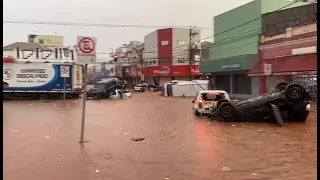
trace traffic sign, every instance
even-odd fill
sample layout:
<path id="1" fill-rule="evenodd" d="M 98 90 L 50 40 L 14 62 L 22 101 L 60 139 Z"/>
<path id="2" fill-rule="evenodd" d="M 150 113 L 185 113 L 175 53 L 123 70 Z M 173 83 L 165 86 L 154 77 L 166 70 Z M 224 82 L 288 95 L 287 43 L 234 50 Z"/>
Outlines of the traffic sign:
<path id="1" fill-rule="evenodd" d="M 60 66 L 60 77 L 66 78 L 70 77 L 70 75 L 69 66 Z"/>
<path id="2" fill-rule="evenodd" d="M 267 75 L 271 75 L 272 73 L 272 65 L 270 64 L 264 64 L 264 74 Z"/>
<path id="3" fill-rule="evenodd" d="M 91 64 L 96 62 L 96 48 L 97 38 L 95 37 L 82 36 L 78 36 L 77 39 L 77 45 L 78 49 L 77 54 L 77 62 L 85 64 Z"/>

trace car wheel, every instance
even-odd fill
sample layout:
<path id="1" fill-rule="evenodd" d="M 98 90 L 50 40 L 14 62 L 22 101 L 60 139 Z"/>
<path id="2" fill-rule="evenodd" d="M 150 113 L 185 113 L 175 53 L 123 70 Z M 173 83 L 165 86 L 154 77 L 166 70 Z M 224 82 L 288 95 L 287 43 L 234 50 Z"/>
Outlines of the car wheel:
<path id="1" fill-rule="evenodd" d="M 194 110 L 194 115 L 196 116 L 200 116 L 200 113 L 196 110 Z"/>
<path id="2" fill-rule="evenodd" d="M 284 92 L 287 99 L 291 101 L 297 102 L 303 100 L 305 94 L 305 90 L 301 85 L 296 83 L 293 83 L 286 86 L 285 91 L 286 92 Z"/>
<path id="3" fill-rule="evenodd" d="M 275 88 L 277 89 L 275 90 L 281 91 L 285 90 L 285 89 L 288 84 L 289 83 L 283 82 L 281 82 L 277 84 Z"/>
<path id="4" fill-rule="evenodd" d="M 224 118 L 230 118 L 234 115 L 235 109 L 233 105 L 229 102 L 224 102 L 220 104 L 218 110 L 219 108 L 219 114 Z"/>
<path id="5" fill-rule="evenodd" d="M 230 102 L 227 100 L 219 100 L 217 103 L 216 107 L 219 107 L 221 104 L 225 102 Z"/>
<path id="6" fill-rule="evenodd" d="M 46 94 L 40 94 L 39 97 L 40 100 L 49 100 L 50 98 L 50 96 Z"/>

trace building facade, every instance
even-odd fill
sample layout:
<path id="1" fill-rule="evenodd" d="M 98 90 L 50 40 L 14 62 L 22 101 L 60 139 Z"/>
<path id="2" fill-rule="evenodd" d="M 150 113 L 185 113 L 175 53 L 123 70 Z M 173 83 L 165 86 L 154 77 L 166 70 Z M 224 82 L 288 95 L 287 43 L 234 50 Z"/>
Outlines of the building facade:
<path id="1" fill-rule="evenodd" d="M 317 71 L 317 4 L 310 4 L 306 5 L 271 13 L 265 14 L 262 19 L 263 29 L 259 44 L 260 54 L 260 62 L 249 72 L 249 76 L 254 77 L 259 77 L 259 93 L 262 94 L 271 91 L 276 84 L 283 81 L 292 82 L 296 79 L 301 79 L 301 77 L 307 77 L 309 76 L 316 77 Z"/>
<path id="2" fill-rule="evenodd" d="M 131 88 L 135 86 L 137 84 L 144 80 L 142 74 L 143 61 L 142 60 L 142 54 L 144 46 L 142 42 L 136 41 L 131 41 L 127 44 L 124 44 L 116 49 L 115 54 L 117 54 L 119 58 L 118 57 L 118 62 L 115 63 L 116 67 L 116 77 L 117 77 L 128 82 L 128 87 Z"/>
<path id="3" fill-rule="evenodd" d="M 210 48 L 210 60 L 200 62 L 200 73 L 211 73 L 212 79 L 212 87 L 220 89 L 222 88 L 228 91 L 232 97 L 245 98 L 250 98 L 259 94 L 259 77 L 250 77 L 246 74 L 259 62 L 259 50 L 258 46 L 262 27 L 262 14 L 272 12 L 281 8 L 290 8 L 304 4 L 300 2 L 295 3 L 291 2 L 274 0 L 254 0 L 254 1 L 214 17 L 213 21 L 214 27 L 214 43 Z"/>
<path id="4" fill-rule="evenodd" d="M 191 59 L 191 67 L 189 59 L 193 57 L 189 53 L 189 45 L 192 44 L 191 48 L 195 50 L 194 56 L 201 47 L 197 47 L 197 42 L 200 42 L 201 38 L 201 33 L 199 29 L 192 29 L 191 33 L 194 35 L 190 38 L 190 29 L 174 28 L 168 28 L 166 29 L 159 29 L 149 34 L 144 37 L 144 49 L 143 53 L 144 73 L 146 81 L 152 84 L 158 85 L 162 85 L 167 82 L 173 80 L 189 80 L 190 73 L 193 79 L 199 77 L 199 67 L 198 63 Z"/>

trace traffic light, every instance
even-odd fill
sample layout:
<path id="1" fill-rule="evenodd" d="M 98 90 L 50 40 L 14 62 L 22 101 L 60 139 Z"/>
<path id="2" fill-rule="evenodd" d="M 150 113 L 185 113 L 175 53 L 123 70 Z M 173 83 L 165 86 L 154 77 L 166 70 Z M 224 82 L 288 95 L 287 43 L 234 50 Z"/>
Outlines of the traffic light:
<path id="1" fill-rule="evenodd" d="M 119 55 L 115 54 L 113 56 L 113 61 L 116 62 L 118 61 L 118 56 Z"/>

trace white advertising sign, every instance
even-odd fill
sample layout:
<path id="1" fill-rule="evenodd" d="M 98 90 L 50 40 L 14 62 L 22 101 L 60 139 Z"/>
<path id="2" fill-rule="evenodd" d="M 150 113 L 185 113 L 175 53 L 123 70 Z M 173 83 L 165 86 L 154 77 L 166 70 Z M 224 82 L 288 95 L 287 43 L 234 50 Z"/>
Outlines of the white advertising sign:
<path id="1" fill-rule="evenodd" d="M 272 73 L 272 65 L 270 64 L 264 64 L 264 74 L 267 75 L 271 75 Z"/>

